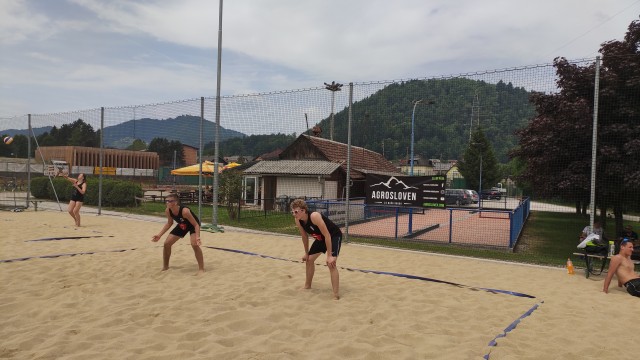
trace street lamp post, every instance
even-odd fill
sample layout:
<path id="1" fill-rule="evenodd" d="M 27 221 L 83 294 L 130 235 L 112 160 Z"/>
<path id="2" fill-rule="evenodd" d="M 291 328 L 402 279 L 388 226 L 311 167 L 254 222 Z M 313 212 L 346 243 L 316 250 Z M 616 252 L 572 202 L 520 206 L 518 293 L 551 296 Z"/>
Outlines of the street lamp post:
<path id="1" fill-rule="evenodd" d="M 433 100 L 418 99 L 413 101 L 414 106 L 413 107 L 411 122 L 411 141 L 410 160 L 411 164 L 410 165 L 410 175 L 413 176 L 414 162 L 414 138 L 415 118 L 415 114 L 416 106 L 426 100 L 426 104 L 429 105 L 434 104 Z"/>
<path id="2" fill-rule="evenodd" d="M 325 83 L 324 82 L 325 88 L 325 89 L 330 90 L 332 93 L 331 111 L 330 124 L 330 140 L 333 140 L 334 128 L 334 117 L 335 97 L 335 93 L 336 91 L 340 91 L 343 84 L 337 83 L 333 80 L 331 84 Z"/>
<path id="3" fill-rule="evenodd" d="M 412 113 L 411 124 L 411 136 L 410 143 L 411 141 L 410 150 L 410 176 L 413 176 L 414 172 L 414 138 L 415 116 L 415 110 L 417 105 L 423 101 L 423 99 L 417 99 L 419 100 L 414 100 L 413 104 L 414 104 Z"/>
<path id="4" fill-rule="evenodd" d="M 411 146 L 410 157 L 409 161 L 411 162 L 410 167 L 410 176 L 414 176 L 414 140 L 415 118 L 415 114 L 416 106 L 424 101 L 425 101 L 427 105 L 433 104 L 435 102 L 432 100 L 418 99 L 413 101 L 413 107 L 411 121 Z M 409 212 L 409 216 L 408 233 L 411 234 L 412 232 L 412 210 L 410 207 Z"/>

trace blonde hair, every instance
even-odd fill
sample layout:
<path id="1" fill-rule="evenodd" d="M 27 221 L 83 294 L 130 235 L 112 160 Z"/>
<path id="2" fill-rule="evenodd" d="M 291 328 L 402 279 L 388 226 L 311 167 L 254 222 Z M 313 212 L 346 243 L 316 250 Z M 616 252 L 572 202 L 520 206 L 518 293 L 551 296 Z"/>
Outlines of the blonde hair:
<path id="1" fill-rule="evenodd" d="M 291 202 L 290 207 L 292 209 L 297 208 L 305 210 L 305 212 L 308 212 L 308 207 L 306 203 L 303 199 L 298 198 Z"/>

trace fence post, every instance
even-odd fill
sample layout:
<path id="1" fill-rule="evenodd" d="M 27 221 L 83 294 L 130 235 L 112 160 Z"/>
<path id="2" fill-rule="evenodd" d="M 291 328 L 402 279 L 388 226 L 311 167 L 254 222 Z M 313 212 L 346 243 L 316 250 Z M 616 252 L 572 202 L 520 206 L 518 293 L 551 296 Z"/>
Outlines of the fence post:
<path id="1" fill-rule="evenodd" d="M 353 82 L 349 82 L 349 97 L 348 120 L 347 143 L 347 158 L 346 181 L 346 196 L 345 227 L 345 242 L 348 243 L 349 241 L 349 228 L 350 208 L 350 189 L 352 182 L 350 178 L 351 172 L 350 173 L 351 163 L 351 155 L 352 119 L 353 91 Z M 333 123 L 332 121 L 331 135 L 333 136 Z"/>
<path id="2" fill-rule="evenodd" d="M 398 233 L 399 211 L 399 207 L 396 207 L 395 210 L 395 238 L 397 241 L 398 237 Z"/>
<path id="3" fill-rule="evenodd" d="M 595 196 L 596 174 L 596 168 L 597 136 L 598 114 L 599 90 L 600 64 L 600 56 L 596 56 L 595 71 L 594 100 L 592 140 L 591 167 L 590 201 L 590 225 L 592 229 L 595 216 Z"/>
<path id="4" fill-rule="evenodd" d="M 215 128 L 214 153 L 215 157 L 214 164 L 214 178 L 213 193 L 212 216 L 212 226 L 218 226 L 218 205 L 219 183 L 219 176 L 218 172 L 219 160 L 220 122 L 221 71 L 222 53 L 222 38 L 223 0 L 219 0 L 219 24 L 218 35 L 217 58 L 217 82 L 215 116 L 216 123 Z"/>
<path id="5" fill-rule="evenodd" d="M 512 249 L 513 249 L 513 244 L 515 243 L 514 228 L 514 219 L 513 212 L 509 212 L 509 248 Z"/>
<path id="6" fill-rule="evenodd" d="M 33 132 L 31 124 L 31 114 L 28 114 L 28 122 L 27 151 L 27 185 L 26 208 L 30 208 L 29 207 L 31 188 L 31 169 L 30 165 L 31 157 L 31 135 Z"/>
<path id="7" fill-rule="evenodd" d="M 453 209 L 449 209 L 450 214 L 449 219 L 449 243 L 452 243 L 452 233 L 453 229 L 452 214 Z"/>
<path id="8" fill-rule="evenodd" d="M 103 180 L 104 148 L 104 107 L 101 107 L 100 140 L 100 153 L 99 160 L 100 172 L 99 176 L 98 197 L 98 215 L 101 215 L 102 201 L 102 190 Z"/>

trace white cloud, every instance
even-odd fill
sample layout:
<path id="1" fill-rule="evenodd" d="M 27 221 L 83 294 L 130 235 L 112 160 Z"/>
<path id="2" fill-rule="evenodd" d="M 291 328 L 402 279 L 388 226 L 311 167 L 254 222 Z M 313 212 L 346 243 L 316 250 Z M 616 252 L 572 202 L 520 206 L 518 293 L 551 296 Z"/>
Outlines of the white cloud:
<path id="1" fill-rule="evenodd" d="M 15 44 L 25 41 L 31 37 L 44 37 L 48 36 L 42 30 L 46 27 L 49 22 L 47 17 L 40 14 L 34 14 L 29 11 L 28 1 L 24 0 L 3 0 L 0 4 L 0 46 Z"/>
<path id="2" fill-rule="evenodd" d="M 533 2 L 501 0 L 486 1 L 360 0 L 276 0 L 264 1 L 236 0 L 223 3 L 223 94 L 241 93 L 321 86 L 323 81 L 366 81 L 433 76 L 550 62 L 558 55 L 572 59 L 595 56 L 602 42 L 623 37 L 630 22 L 638 17 L 640 0 L 609 0 L 605 8 L 600 0 L 537 1 Z M 73 0 L 50 2 L 30 0 L 2 0 L 0 5 L 0 93 L 2 114 L 69 110 L 61 106 L 88 107 L 143 103 L 215 94 L 218 23 L 218 2 L 209 0 Z M 58 106 L 53 100 L 29 101 L 19 97 L 25 94 L 43 94 L 46 88 L 52 98 L 79 88 L 84 89 L 75 96 L 65 96 Z M 42 109 L 44 103 L 55 108 Z"/>

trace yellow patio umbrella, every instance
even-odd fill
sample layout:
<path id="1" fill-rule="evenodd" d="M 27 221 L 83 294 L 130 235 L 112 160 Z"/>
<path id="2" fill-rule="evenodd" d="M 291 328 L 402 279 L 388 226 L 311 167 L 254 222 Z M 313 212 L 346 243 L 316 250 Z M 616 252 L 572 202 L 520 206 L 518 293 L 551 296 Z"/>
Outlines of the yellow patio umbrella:
<path id="1" fill-rule="evenodd" d="M 241 164 L 235 162 L 231 162 L 224 166 L 222 170 L 230 169 L 241 165 Z"/>
<path id="2" fill-rule="evenodd" d="M 179 175 L 194 176 L 198 176 L 200 172 L 200 164 L 196 164 L 188 166 L 172 170 L 171 171 L 171 175 Z M 214 171 L 215 164 L 210 161 L 204 161 L 202 164 L 202 174 L 205 176 L 212 176 Z M 223 167 L 221 164 L 218 164 L 218 167 L 221 171 Z"/>

